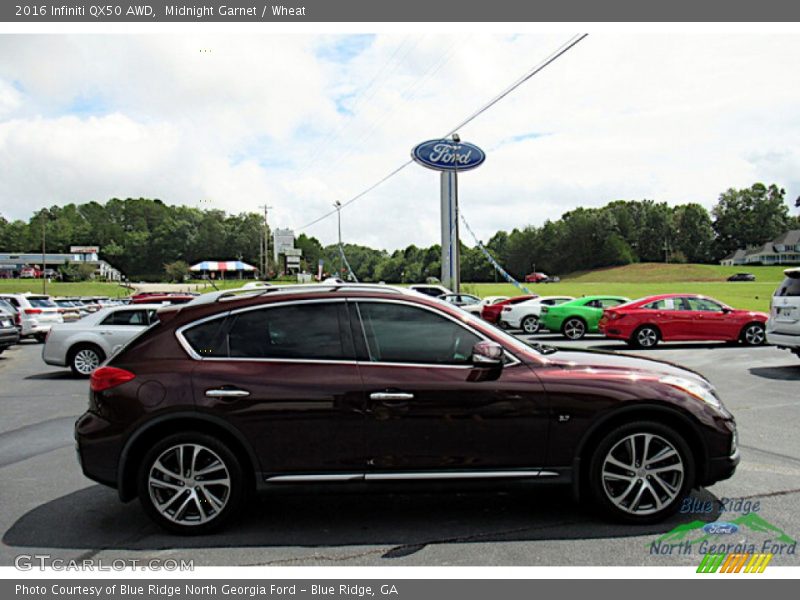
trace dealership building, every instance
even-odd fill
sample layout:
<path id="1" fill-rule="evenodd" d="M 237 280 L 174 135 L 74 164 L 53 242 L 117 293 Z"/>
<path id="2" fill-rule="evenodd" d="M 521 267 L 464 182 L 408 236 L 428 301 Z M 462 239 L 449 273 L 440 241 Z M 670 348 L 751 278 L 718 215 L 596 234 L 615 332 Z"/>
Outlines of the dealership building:
<path id="1" fill-rule="evenodd" d="M 99 259 L 99 246 L 78 246 L 70 248 L 70 253 L 33 253 L 11 252 L 0 252 L 0 278 L 18 278 L 26 267 L 35 267 L 41 270 L 51 269 L 55 271 L 66 264 L 87 264 L 95 267 L 95 277 L 102 278 L 113 281 L 119 281 L 123 279 L 123 274 L 104 260 Z"/>

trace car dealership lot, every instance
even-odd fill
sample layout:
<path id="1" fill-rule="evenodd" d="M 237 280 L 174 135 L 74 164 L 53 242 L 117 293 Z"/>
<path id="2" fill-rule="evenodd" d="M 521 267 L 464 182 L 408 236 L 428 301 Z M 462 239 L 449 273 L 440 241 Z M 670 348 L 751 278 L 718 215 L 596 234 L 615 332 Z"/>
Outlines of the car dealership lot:
<path id="1" fill-rule="evenodd" d="M 85 410 L 88 383 L 42 363 L 39 344 L 25 343 L 9 349 L 0 359 L 0 498 L 0 529 L 3 533 L 0 564 L 13 564 L 16 555 L 37 553 L 65 559 L 101 558 L 105 560 L 165 558 L 194 559 L 196 565 L 268 564 L 283 565 L 567 565 L 578 564 L 649 565 L 698 564 L 697 555 L 650 555 L 650 543 L 677 525 L 697 518 L 712 522 L 718 515 L 679 515 L 657 526 L 635 527 L 606 523 L 570 501 L 569 490 L 492 483 L 456 489 L 409 483 L 403 487 L 323 487 L 280 490 L 253 503 L 249 515 L 221 533 L 207 537 L 183 538 L 166 535 L 147 519 L 136 502 L 120 505 L 115 492 L 84 479 L 76 462 L 72 434 L 73 421 Z M 742 461 L 734 478 L 693 494 L 701 502 L 718 498 L 744 498 L 761 503 L 759 515 L 795 539 L 800 535 L 800 519 L 795 508 L 800 497 L 800 447 L 795 425 L 800 419 L 800 362 L 794 355 L 769 347 L 752 348 L 721 344 L 666 344 L 640 354 L 681 364 L 707 375 L 738 420 Z M 545 334 L 530 338 L 546 343 L 632 352 L 624 345 L 591 335 L 580 342 L 567 342 L 559 336 Z M 772 564 L 797 564 L 797 555 L 775 557 Z M 745 533 L 719 538 L 725 542 L 739 541 Z M 739 513 L 725 513 L 718 520 L 731 520 Z"/>

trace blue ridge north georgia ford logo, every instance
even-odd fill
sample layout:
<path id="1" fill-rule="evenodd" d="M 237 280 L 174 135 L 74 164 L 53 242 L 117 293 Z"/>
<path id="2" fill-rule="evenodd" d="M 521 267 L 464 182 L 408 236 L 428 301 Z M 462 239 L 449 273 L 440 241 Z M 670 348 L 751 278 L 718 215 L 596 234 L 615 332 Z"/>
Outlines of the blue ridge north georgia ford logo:
<path id="1" fill-rule="evenodd" d="M 486 155 L 481 149 L 473 144 L 445 139 L 425 141 L 412 149 L 412 156 L 415 161 L 428 168 L 443 171 L 461 171 L 473 169 L 479 166 L 485 161 Z"/>

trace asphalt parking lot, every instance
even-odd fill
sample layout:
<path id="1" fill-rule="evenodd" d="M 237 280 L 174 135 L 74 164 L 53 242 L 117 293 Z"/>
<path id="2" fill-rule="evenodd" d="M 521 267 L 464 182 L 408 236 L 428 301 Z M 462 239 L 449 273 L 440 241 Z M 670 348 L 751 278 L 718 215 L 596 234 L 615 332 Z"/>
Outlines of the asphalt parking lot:
<path id="1" fill-rule="evenodd" d="M 760 553 L 765 540 L 775 540 L 780 532 L 793 539 L 800 537 L 797 503 L 800 498 L 800 442 L 796 430 L 800 417 L 800 361 L 794 355 L 771 347 L 751 348 L 721 344 L 667 344 L 639 354 L 684 365 L 708 376 L 738 420 L 742 461 L 733 479 L 693 492 L 693 499 L 714 506 L 710 514 L 678 515 L 656 526 L 636 527 L 606 523 L 571 501 L 568 490 L 520 485 L 447 488 L 447 492 L 425 485 L 396 488 L 322 488 L 276 493 L 256 500 L 246 516 L 229 529 L 213 536 L 184 538 L 166 535 L 147 519 L 136 502 L 121 504 L 113 491 L 83 478 L 75 457 L 72 435 L 73 420 L 86 409 L 87 381 L 72 378 L 68 370 L 49 367 L 40 359 L 41 345 L 27 342 L 7 350 L 0 358 L 0 565 L 12 565 L 19 554 L 46 554 L 67 560 L 88 558 L 148 560 L 152 558 L 194 559 L 194 565 L 433 565 L 698 565 L 698 553 L 652 554 L 652 542 L 679 525 L 694 520 L 733 520 L 741 516 L 741 509 L 721 513 L 716 499 L 730 498 L 759 503 L 758 515 L 776 529 L 741 526 L 738 533 L 714 538 L 714 543 L 752 542 Z M 563 346 L 596 348 L 627 352 L 626 346 L 597 337 L 574 343 L 546 334 L 534 339 Z M 776 554 L 771 564 L 798 565 L 797 554 Z"/>

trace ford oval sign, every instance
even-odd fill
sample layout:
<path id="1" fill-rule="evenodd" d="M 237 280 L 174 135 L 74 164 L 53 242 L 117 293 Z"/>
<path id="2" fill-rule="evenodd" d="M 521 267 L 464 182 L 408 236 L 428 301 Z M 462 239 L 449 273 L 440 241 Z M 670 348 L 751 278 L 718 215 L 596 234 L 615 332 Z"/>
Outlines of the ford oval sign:
<path id="1" fill-rule="evenodd" d="M 439 139 L 424 142 L 416 146 L 412 151 L 412 156 L 415 161 L 428 168 L 441 171 L 461 171 L 473 169 L 479 166 L 485 161 L 486 155 L 480 148 L 472 144 L 464 142 L 457 142 L 447 139 Z"/>
<path id="2" fill-rule="evenodd" d="M 739 528 L 735 523 L 725 522 L 714 522 L 706 524 L 703 528 L 704 532 L 715 535 L 729 535 L 738 532 Z"/>

